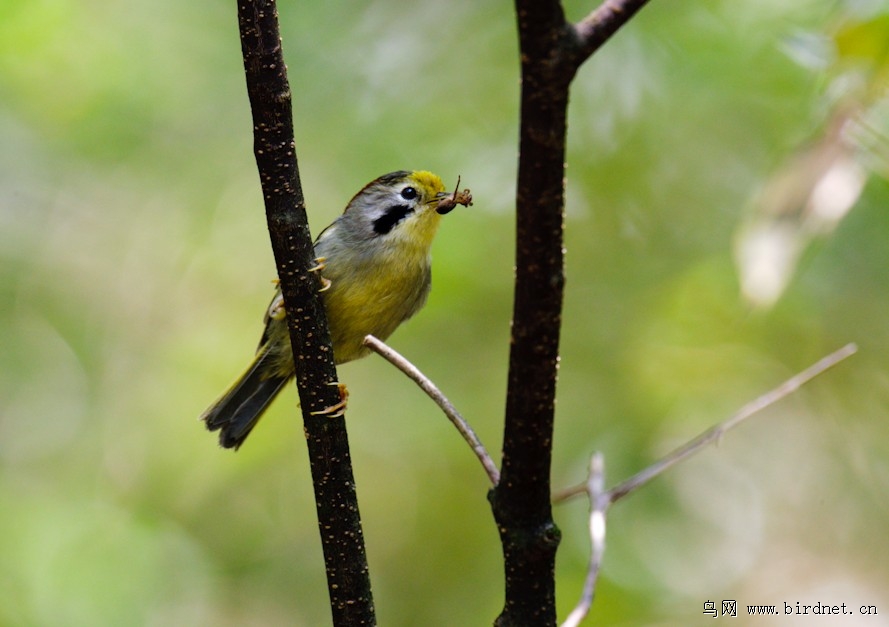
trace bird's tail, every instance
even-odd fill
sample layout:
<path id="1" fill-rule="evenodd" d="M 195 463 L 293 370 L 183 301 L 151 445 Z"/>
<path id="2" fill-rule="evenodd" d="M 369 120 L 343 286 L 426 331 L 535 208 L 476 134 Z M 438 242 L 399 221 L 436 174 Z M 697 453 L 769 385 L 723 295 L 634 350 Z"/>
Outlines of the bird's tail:
<path id="1" fill-rule="evenodd" d="M 246 371 L 230 386 L 228 390 L 203 413 L 201 417 L 210 431 L 220 430 L 219 440 L 222 447 L 236 449 L 241 445 L 257 422 L 266 408 L 291 377 L 278 375 L 272 365 L 273 360 L 268 351 L 260 350 Z"/>

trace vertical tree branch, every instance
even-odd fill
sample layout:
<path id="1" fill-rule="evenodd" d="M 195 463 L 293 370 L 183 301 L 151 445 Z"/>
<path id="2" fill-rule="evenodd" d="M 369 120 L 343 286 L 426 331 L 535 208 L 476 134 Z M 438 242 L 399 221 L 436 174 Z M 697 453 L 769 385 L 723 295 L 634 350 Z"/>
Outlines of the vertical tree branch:
<path id="1" fill-rule="evenodd" d="M 550 474 L 556 382 L 564 280 L 563 265 L 563 186 L 568 88 L 572 72 L 551 63 L 566 25 L 561 7 L 557 2 L 516 1 L 522 74 L 520 142 L 516 207 L 516 276 L 501 474 L 501 480 L 489 495 L 503 546 L 505 569 L 505 606 L 495 625 L 555 625 L 555 556 L 561 533 L 553 522 L 550 504 Z"/>
<path id="2" fill-rule="evenodd" d="M 495 623 L 500 626 L 539 626 L 556 624 L 554 566 L 560 532 L 553 522 L 550 501 L 550 477 L 555 398 L 564 282 L 564 173 L 569 85 L 581 63 L 642 6 L 645 0 L 608 0 L 578 26 L 567 23 L 559 0 L 515 0 L 521 63 L 521 118 L 516 213 L 517 228 L 515 289 L 501 475 L 500 483 L 489 493 L 504 552 L 506 588 L 504 609 Z"/>
<path id="3" fill-rule="evenodd" d="M 334 625 L 370 625 L 375 623 L 369 576 L 344 419 L 311 414 L 340 402 L 336 374 L 325 311 L 318 293 L 320 283 L 317 275 L 308 270 L 314 265 L 313 249 L 299 176 L 292 124 L 291 97 L 281 45 L 275 0 L 238 0 L 238 17 L 248 94 L 253 115 L 255 155 L 264 197 L 268 225 L 288 320 L 312 475 Z"/>

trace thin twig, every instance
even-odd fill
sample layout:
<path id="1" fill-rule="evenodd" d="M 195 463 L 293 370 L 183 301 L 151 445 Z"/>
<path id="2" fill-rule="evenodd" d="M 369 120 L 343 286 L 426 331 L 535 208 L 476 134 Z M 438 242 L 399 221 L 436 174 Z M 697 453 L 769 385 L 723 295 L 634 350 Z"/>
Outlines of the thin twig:
<path id="1" fill-rule="evenodd" d="M 633 476 L 610 489 L 607 493 L 611 504 L 658 476 L 677 463 L 696 453 L 707 445 L 719 439 L 728 431 L 747 419 L 793 393 L 814 378 L 857 352 L 857 345 L 850 343 L 790 378 L 775 388 L 742 407 L 739 411 L 724 421 L 712 427 Z M 565 489 L 553 496 L 553 502 L 559 502 L 586 492 L 586 484 L 582 484 Z"/>
<path id="2" fill-rule="evenodd" d="M 484 446 L 480 441 L 474 431 L 453 405 L 434 383 L 409 361 L 396 351 L 372 335 L 367 335 L 364 339 L 364 345 L 380 355 L 405 374 L 416 383 L 442 410 L 471 448 L 483 466 L 493 485 L 497 485 L 500 477 L 499 471 Z"/>
<path id="3" fill-rule="evenodd" d="M 600 452 L 595 452 L 592 457 L 590 463 L 590 469 L 586 487 L 590 500 L 589 530 L 591 542 L 591 550 L 587 574 L 580 599 L 578 603 L 563 623 L 561 627 L 577 627 L 588 614 L 593 603 L 598 575 L 600 570 L 605 548 L 606 520 L 606 513 L 610 503 L 607 493 L 604 488 L 604 458 Z"/>
<path id="4" fill-rule="evenodd" d="M 609 499 L 612 503 L 640 487 L 664 472 L 670 467 L 694 454 L 707 445 L 720 439 L 725 433 L 750 417 L 790 395 L 806 383 L 856 352 L 857 345 L 850 343 L 822 359 L 770 391 L 744 406 L 736 413 L 723 422 L 713 427 L 627 480 L 609 490 Z"/>

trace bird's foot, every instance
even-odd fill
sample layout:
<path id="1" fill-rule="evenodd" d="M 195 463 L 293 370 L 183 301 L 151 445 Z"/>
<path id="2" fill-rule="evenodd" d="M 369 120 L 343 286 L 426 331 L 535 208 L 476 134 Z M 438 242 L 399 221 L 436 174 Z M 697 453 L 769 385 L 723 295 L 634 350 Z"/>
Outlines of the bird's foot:
<path id="1" fill-rule="evenodd" d="M 342 417 L 345 414 L 348 402 L 349 393 L 345 384 L 337 382 L 332 382 L 328 385 L 336 385 L 338 388 L 340 400 L 339 402 L 324 409 L 318 411 L 310 412 L 313 415 L 323 415 L 332 418 Z"/>

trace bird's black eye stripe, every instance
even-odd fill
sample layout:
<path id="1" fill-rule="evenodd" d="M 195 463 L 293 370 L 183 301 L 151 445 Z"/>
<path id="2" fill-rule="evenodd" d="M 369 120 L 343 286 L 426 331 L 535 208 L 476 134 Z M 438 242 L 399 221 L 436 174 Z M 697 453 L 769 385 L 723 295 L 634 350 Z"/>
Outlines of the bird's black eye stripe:
<path id="1" fill-rule="evenodd" d="M 385 213 L 373 221 L 373 231 L 381 235 L 389 233 L 392 229 L 408 215 L 413 212 L 413 207 L 406 205 L 395 205 L 388 208 Z"/>
<path id="2" fill-rule="evenodd" d="M 411 187 L 405 187 L 401 192 L 401 197 L 406 200 L 412 200 L 417 198 L 418 194 L 415 188 Z"/>

